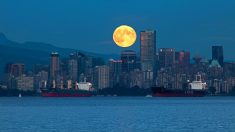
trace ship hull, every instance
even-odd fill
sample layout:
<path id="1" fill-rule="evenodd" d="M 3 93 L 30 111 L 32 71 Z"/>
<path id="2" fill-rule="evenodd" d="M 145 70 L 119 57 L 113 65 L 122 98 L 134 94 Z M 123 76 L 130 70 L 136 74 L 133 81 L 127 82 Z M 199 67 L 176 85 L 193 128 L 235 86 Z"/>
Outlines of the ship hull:
<path id="1" fill-rule="evenodd" d="M 168 89 L 167 91 L 167 89 L 155 87 L 156 88 L 152 88 L 152 96 L 159 97 L 204 97 L 206 95 L 206 91 L 204 90 L 170 90 Z"/>
<path id="2" fill-rule="evenodd" d="M 44 97 L 89 97 L 94 95 L 92 94 L 67 94 L 63 93 L 65 94 L 61 93 L 42 93 L 41 95 Z"/>
<path id="3" fill-rule="evenodd" d="M 41 94 L 42 97 L 90 97 L 95 95 L 94 92 L 90 91 L 78 90 L 43 90 Z"/>
<path id="4" fill-rule="evenodd" d="M 158 97 L 203 97 L 206 95 L 203 93 L 195 93 L 191 94 L 181 93 L 170 93 L 164 92 L 166 93 L 154 93 L 153 96 Z"/>

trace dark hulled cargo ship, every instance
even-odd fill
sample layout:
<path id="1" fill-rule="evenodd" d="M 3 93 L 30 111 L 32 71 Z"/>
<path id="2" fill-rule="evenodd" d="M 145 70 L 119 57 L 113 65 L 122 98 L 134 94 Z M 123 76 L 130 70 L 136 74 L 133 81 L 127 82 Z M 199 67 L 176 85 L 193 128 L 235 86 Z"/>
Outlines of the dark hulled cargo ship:
<path id="1" fill-rule="evenodd" d="M 190 82 L 192 83 L 187 83 L 187 86 L 181 89 L 167 89 L 163 87 L 159 86 L 159 87 L 156 86 L 151 88 L 152 90 L 152 96 L 165 97 L 201 97 L 205 96 L 207 92 L 206 91 L 206 83 L 201 81 L 201 75 L 197 74 L 195 78 L 195 81 Z"/>
<path id="2" fill-rule="evenodd" d="M 206 95 L 206 91 L 204 90 L 182 90 L 170 89 L 166 89 L 163 87 L 152 87 L 153 96 L 164 97 L 202 97 Z"/>

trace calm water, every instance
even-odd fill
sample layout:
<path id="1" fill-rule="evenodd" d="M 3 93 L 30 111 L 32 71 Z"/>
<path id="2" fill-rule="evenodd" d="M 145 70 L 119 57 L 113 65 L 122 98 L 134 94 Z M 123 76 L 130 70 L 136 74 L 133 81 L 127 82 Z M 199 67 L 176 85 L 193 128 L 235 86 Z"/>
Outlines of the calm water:
<path id="1" fill-rule="evenodd" d="M 8 131 L 6 132 L 15 131 L 29 131 L 27 132 L 37 131 L 88 131 L 113 132 L 152 131 L 156 132 L 165 131 L 191 132 L 189 131 L 201 132 L 205 131 L 212 132 L 235 132 L 235 97 L 214 97 L 192 98 L 158 98 L 136 97 L 102 97 L 80 98 L 49 98 L 35 97 L 9 98 L 1 97 L 0 100 L 0 132 Z"/>

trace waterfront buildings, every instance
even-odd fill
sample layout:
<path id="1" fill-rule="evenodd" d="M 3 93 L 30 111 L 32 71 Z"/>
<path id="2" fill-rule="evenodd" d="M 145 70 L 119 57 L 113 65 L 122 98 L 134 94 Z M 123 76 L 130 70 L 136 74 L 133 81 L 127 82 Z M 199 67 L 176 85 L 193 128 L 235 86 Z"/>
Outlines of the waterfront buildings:
<path id="1" fill-rule="evenodd" d="M 18 90 L 27 91 L 33 91 L 34 89 L 34 78 L 30 76 L 22 75 L 23 76 L 16 77 L 16 85 Z"/>
<path id="2" fill-rule="evenodd" d="M 195 74 L 200 73 L 202 76 L 202 80 L 207 82 L 208 86 L 208 89 L 215 89 L 215 94 L 228 93 L 235 87 L 235 62 L 224 62 L 223 47 L 221 46 L 212 46 L 212 59 L 203 58 L 198 55 L 194 57 L 191 62 L 190 52 L 182 50 L 177 51 L 173 48 L 159 48 L 157 53 L 156 44 L 156 30 L 146 30 L 140 32 L 140 53 L 132 50 L 125 50 L 121 52 L 119 59 L 109 59 L 107 63 L 100 57 L 94 56 L 90 56 L 80 52 L 74 52 L 67 56 L 61 56 L 56 52 L 52 52 L 50 55 L 50 63 L 46 64 L 40 64 L 34 65 L 33 70 L 26 69 L 24 63 L 11 63 L 7 64 L 5 69 L 6 77 L 4 82 L 6 87 L 12 89 L 28 90 L 32 91 L 33 90 L 40 91 L 41 88 L 59 88 L 63 89 L 68 88 L 76 88 L 76 84 L 86 81 L 88 82 L 92 82 L 93 88 L 97 89 L 112 88 L 127 88 L 138 87 L 148 89 L 153 85 L 162 86 L 169 89 L 181 89 L 185 88 L 185 84 L 193 80 Z"/>

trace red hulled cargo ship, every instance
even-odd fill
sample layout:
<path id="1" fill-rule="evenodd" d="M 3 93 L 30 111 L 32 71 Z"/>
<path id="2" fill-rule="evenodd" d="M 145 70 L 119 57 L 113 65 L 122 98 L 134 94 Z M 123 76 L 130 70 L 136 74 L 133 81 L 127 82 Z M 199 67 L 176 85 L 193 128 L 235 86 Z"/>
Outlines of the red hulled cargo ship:
<path id="1" fill-rule="evenodd" d="M 76 83 L 76 87 L 74 88 L 71 87 L 71 86 L 67 88 L 54 88 L 56 87 L 51 88 L 41 89 L 41 95 L 44 97 L 86 97 L 95 96 L 96 94 L 95 90 L 92 88 L 92 84 L 88 82 L 79 82 L 81 83 Z M 55 84 L 54 85 L 55 87 Z"/>
<path id="2" fill-rule="evenodd" d="M 41 95 L 44 97 L 87 97 L 94 96 L 95 94 L 95 92 L 93 91 L 80 90 L 72 89 L 64 89 L 52 88 L 54 89 L 50 88 L 52 89 L 47 89 L 41 90 Z"/>

